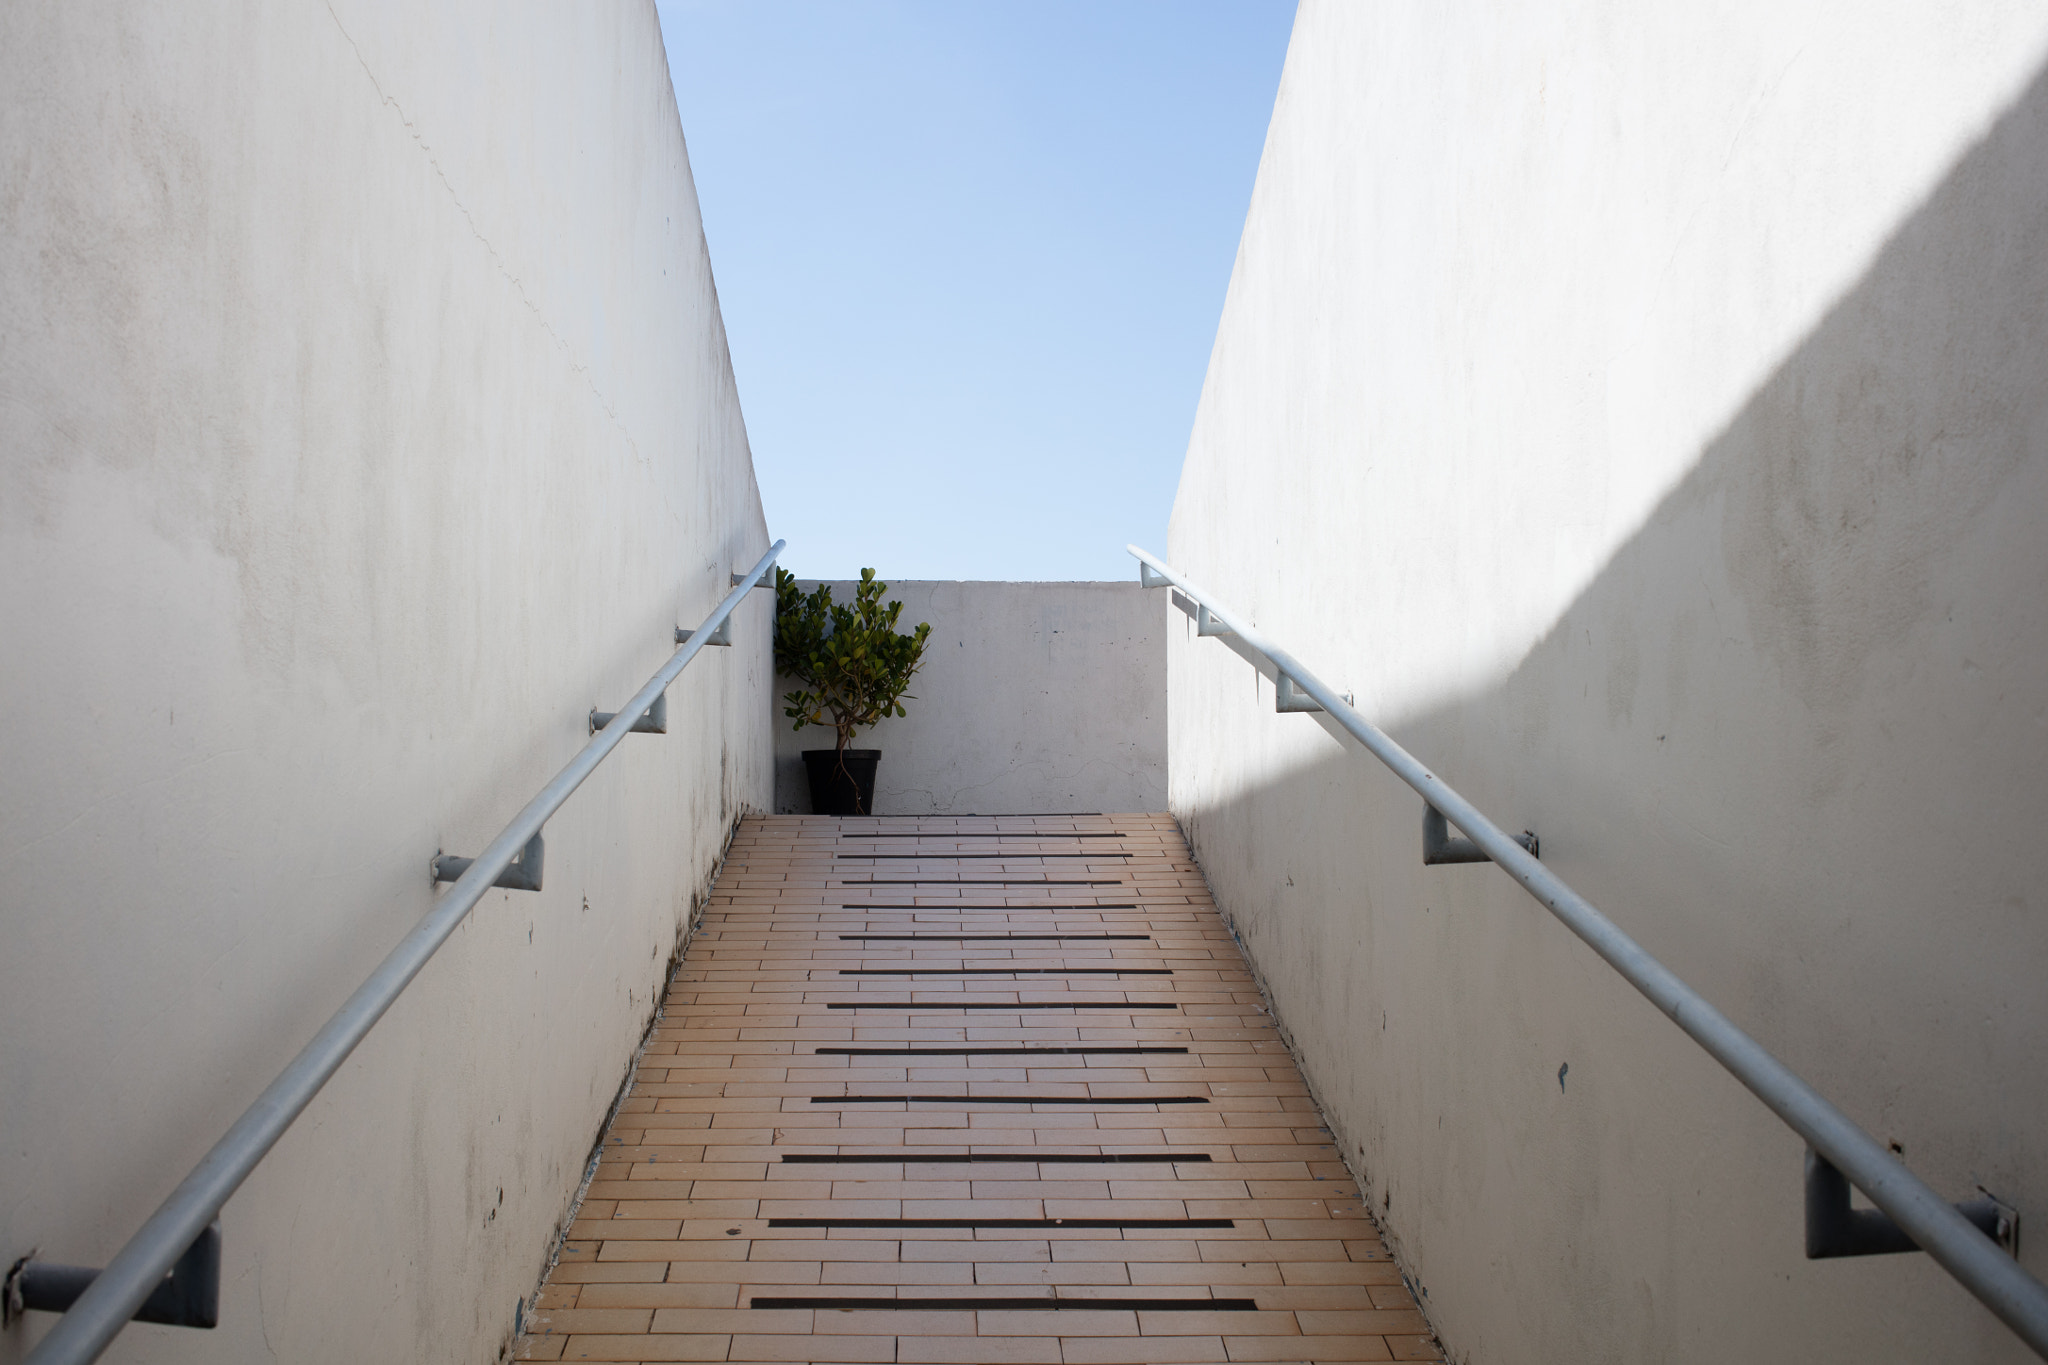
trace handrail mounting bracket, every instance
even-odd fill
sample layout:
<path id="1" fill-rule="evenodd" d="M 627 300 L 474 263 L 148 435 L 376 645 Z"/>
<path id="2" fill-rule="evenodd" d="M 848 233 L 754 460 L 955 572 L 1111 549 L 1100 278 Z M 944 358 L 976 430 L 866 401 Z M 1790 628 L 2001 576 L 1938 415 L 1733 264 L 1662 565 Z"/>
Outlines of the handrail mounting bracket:
<path id="1" fill-rule="evenodd" d="M 1423 863 L 1427 866 L 1491 862 L 1492 858 L 1467 838 L 1450 836 L 1446 817 L 1432 805 L 1425 802 L 1423 821 Z M 1528 851 L 1532 857 L 1540 857 L 1540 842 L 1534 831 L 1526 831 L 1514 840 Z"/>
<path id="2" fill-rule="evenodd" d="M 222 1226 L 217 1218 L 196 1238 L 134 1314 L 132 1321 L 212 1330 L 218 1323 Z M 80 1267 L 37 1260 L 33 1251 L 12 1266 L 0 1291 L 0 1322 L 10 1325 L 26 1311 L 65 1313 L 101 1273 L 98 1268 Z"/>
<path id="3" fill-rule="evenodd" d="M 654 702 L 635 722 L 630 728 L 629 733 L 667 734 L 666 692 L 658 695 Z M 589 717 L 589 729 L 593 734 L 605 728 L 616 716 L 617 712 L 604 712 L 593 709 Z"/>
<path id="4" fill-rule="evenodd" d="M 1325 712 L 1325 708 L 1306 693 L 1300 690 L 1291 676 L 1284 672 L 1279 672 L 1276 677 L 1275 690 L 1275 712 L 1282 714 Z M 1355 705 L 1355 696 L 1350 693 L 1343 693 L 1342 698 L 1346 705 Z M 1228 631 L 1206 632 L 1232 634 Z"/>
<path id="5" fill-rule="evenodd" d="M 541 834 L 536 832 L 513 860 L 499 875 L 492 885 L 498 888 L 536 892 L 541 891 L 544 859 L 544 844 Z M 435 882 L 451 882 L 459 879 L 473 863 L 475 859 L 442 853 L 436 855 L 431 863 Z"/>
<path id="6" fill-rule="evenodd" d="M 732 619 L 729 613 L 715 630 L 705 637 L 703 643 L 707 646 L 731 647 L 732 643 Z M 677 644 L 687 643 L 696 632 L 690 629 L 678 627 L 675 631 L 674 639 Z"/>
<path id="7" fill-rule="evenodd" d="M 1820 1259 L 1915 1252 L 1922 1248 L 1883 1210 L 1852 1208 L 1849 1180 L 1826 1158 L 1809 1148 L 1805 1158 L 1806 1258 Z M 1981 1197 L 1955 1204 L 1956 1211 L 2016 1259 L 2019 1217 L 2016 1210 L 1984 1192 Z"/>

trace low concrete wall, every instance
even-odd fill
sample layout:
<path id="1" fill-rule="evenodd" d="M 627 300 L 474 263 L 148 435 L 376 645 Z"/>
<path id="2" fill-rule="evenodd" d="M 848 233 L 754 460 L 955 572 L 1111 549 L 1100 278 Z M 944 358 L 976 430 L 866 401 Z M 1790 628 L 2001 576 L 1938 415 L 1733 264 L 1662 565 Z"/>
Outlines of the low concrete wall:
<path id="1" fill-rule="evenodd" d="M 0 1135 L 0 1267 L 25 1254 L 99 1266 L 433 902 L 429 858 L 476 851 L 587 741 L 586 712 L 623 702 L 768 543 L 653 6 L 466 0 L 430 5 L 19 1 L 0 14 L 0 709 Z M 497 1359 L 538 1276 L 694 905 L 739 814 L 771 800 L 769 604 L 742 608 L 736 649 L 706 652 L 670 691 L 670 735 L 630 738 L 548 826 L 544 892 L 491 892 L 225 1210 L 222 1321 L 214 1332 L 131 1325 L 109 1361 L 485 1362 Z M 37 1313 L 0 1336 L 0 1361 L 17 1361 L 53 1319 Z"/>
<path id="2" fill-rule="evenodd" d="M 883 752 L 877 787 L 877 814 L 992 814 L 1073 811 L 1156 811 L 1164 808 L 1166 780 L 1165 626 L 1161 601 L 1128 582 L 891 582 L 888 598 L 904 603 L 901 629 L 928 621 L 934 630 L 904 718 L 887 720 L 855 740 Z M 833 746 L 833 731 L 811 727 L 793 732 L 779 696 L 795 684 L 779 679 L 774 707 L 777 812 L 809 812 L 811 808 L 800 751 Z M 853 583 L 833 582 L 835 600 L 851 601 Z"/>
<path id="3" fill-rule="evenodd" d="M 1538 831 L 1544 861 L 1953 1199 L 1989 1187 L 2035 1224 L 2048 1215 L 2048 912 L 2048 534 L 2048 74 L 2048 15 L 2023 4 L 1711 6 L 1307 2 L 1301 10 L 1172 517 L 1169 558 L 1242 611 L 1507 828 Z M 1272 688 L 1222 644 L 1171 630 L 1171 802 L 1454 1359 L 1485 1365 L 1536 1362 L 2024 1361 L 2026 1349 L 1924 1255 L 1808 1263 L 1802 1256 L 1801 1141 L 1495 868 L 1420 865 L 1420 798 L 1310 716 L 1272 714 Z M 2048 1237 L 2025 1236 L 2022 1263 L 2048 1277 Z"/>

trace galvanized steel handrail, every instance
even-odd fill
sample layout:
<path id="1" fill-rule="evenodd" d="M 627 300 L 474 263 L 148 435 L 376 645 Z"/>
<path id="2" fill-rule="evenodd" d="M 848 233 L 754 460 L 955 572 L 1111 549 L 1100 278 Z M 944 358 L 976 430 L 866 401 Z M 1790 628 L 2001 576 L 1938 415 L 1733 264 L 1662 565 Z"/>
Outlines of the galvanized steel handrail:
<path id="1" fill-rule="evenodd" d="M 82 1365 L 97 1358 L 236 1190 L 529 841 L 612 750 L 722 626 L 738 604 L 774 564 L 787 543 L 777 540 L 671 658 L 518 814 L 232 1126 L 107 1265 L 27 1358 L 30 1365 Z"/>
<path id="2" fill-rule="evenodd" d="M 1333 720 L 1455 825 L 1509 875 L 1624 977 L 1854 1185 L 2035 1351 L 2048 1361 L 2048 1289 L 1871 1136 L 1567 885 L 1518 842 L 1348 704 L 1347 700 L 1206 591 L 1156 557 L 1131 544 L 1127 550 L 1159 578 L 1177 587 L 1324 708 Z"/>

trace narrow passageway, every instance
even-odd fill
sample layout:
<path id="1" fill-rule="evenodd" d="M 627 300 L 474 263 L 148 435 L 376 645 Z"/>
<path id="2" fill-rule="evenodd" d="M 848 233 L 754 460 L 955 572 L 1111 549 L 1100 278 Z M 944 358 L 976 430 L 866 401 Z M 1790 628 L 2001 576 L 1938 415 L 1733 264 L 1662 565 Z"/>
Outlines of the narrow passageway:
<path id="1" fill-rule="evenodd" d="M 1151 1362 L 1439 1360 L 1434 1344 L 1367 1214 L 1169 815 L 748 819 L 740 828 L 561 1257 L 518 1346 L 521 1359 L 769 1362 Z"/>

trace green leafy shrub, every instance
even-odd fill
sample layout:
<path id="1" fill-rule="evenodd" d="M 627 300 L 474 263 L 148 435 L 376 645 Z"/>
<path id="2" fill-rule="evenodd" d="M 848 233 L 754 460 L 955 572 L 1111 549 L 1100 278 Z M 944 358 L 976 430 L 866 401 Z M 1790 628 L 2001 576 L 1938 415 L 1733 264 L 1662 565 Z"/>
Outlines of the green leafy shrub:
<path id="1" fill-rule="evenodd" d="M 931 626 L 921 622 L 912 633 L 900 633 L 895 629 L 903 604 L 881 600 L 888 586 L 876 580 L 873 568 L 864 568 L 851 605 L 834 604 L 830 585 L 821 584 L 810 594 L 799 592 L 793 573 L 777 568 L 777 613 L 774 639 L 776 671 L 804 685 L 784 695 L 785 714 L 799 731 L 807 725 L 831 726 L 836 732 L 836 750 L 842 755 L 856 732 L 892 715 L 905 716 L 902 700 L 916 698 L 905 691 L 922 661 Z"/>

